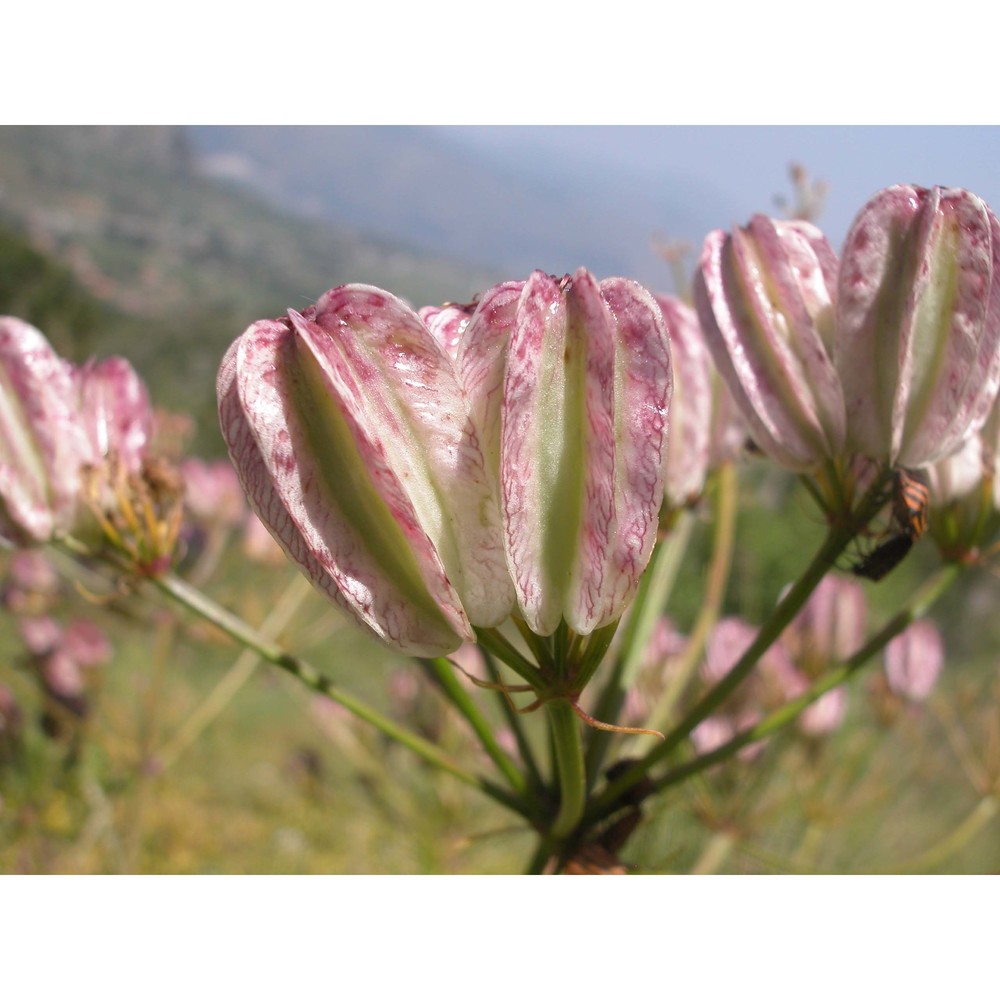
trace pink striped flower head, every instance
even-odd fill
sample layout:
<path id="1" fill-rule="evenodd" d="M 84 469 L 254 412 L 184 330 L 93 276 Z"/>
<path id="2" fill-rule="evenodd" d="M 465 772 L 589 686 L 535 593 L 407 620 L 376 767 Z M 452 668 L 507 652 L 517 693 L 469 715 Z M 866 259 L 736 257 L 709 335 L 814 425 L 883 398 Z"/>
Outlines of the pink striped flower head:
<path id="1" fill-rule="evenodd" d="M 496 627 L 516 608 L 535 632 L 549 635 L 563 619 L 581 635 L 617 619 L 630 599 L 652 548 L 662 491 L 662 457 L 671 384 L 668 340 L 662 316 L 650 294 L 623 278 L 598 283 L 584 270 L 560 281 L 537 272 L 525 282 L 504 283 L 485 293 L 475 312 L 423 310 L 426 322 L 389 292 L 353 284 L 329 291 L 307 312 L 255 323 L 229 348 L 218 379 L 221 426 L 242 484 L 262 522 L 320 590 L 390 645 L 412 655 L 438 655 L 474 639 L 473 626 Z"/>
<path id="2" fill-rule="evenodd" d="M 496 501 L 456 373 L 448 354 L 412 309 L 390 294 L 372 286 L 350 285 L 333 289 L 302 314 L 290 309 L 285 318 L 255 322 L 229 349 L 217 378 L 221 426 L 235 467 L 251 505 L 278 542 L 321 592 L 393 647 L 412 655 L 440 655 L 474 639 L 472 625 L 495 626 L 506 618 L 514 602 L 505 563 Z"/>
<path id="3" fill-rule="evenodd" d="M 490 474 L 499 490 L 504 549 L 520 612 L 532 632 L 550 635 L 562 621 L 580 635 L 617 620 L 630 602 L 653 547 L 663 492 L 663 468 L 672 379 L 669 339 L 663 315 L 652 295 L 633 281 L 616 277 L 599 282 L 583 268 L 560 280 L 536 270 L 525 282 L 507 282 L 486 292 L 463 334 L 457 357 L 458 370 Z"/>
<path id="4" fill-rule="evenodd" d="M 77 513 L 83 464 L 89 460 L 92 452 L 78 417 L 72 366 L 59 357 L 42 334 L 30 324 L 12 317 L 0 317 L 0 539 L 19 546 L 43 543 L 72 527 Z"/>
<path id="5" fill-rule="evenodd" d="M 706 340 L 718 369 L 749 425 L 750 433 L 759 447 L 777 462 L 795 470 L 807 470 L 843 452 L 846 431 L 843 394 L 831 359 L 838 259 L 819 229 L 803 221 L 778 221 L 757 214 L 745 228 L 737 227 L 730 234 L 717 230 L 707 236 L 695 282 L 695 302 Z"/>
<path id="6" fill-rule="evenodd" d="M 858 214 L 845 242 L 838 285 L 836 363 L 844 390 L 849 442 L 859 452 L 881 462 L 911 468 L 924 467 L 952 453 L 983 424 L 1000 388 L 1000 223 L 983 200 L 966 190 L 899 185 L 879 191 Z"/>

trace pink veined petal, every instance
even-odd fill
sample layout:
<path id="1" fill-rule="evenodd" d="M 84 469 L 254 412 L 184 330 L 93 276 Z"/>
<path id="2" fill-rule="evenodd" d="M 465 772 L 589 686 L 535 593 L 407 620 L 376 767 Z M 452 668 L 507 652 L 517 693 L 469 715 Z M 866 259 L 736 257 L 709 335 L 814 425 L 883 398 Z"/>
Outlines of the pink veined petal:
<path id="1" fill-rule="evenodd" d="M 850 443 L 861 453 L 880 460 L 894 459 L 899 450 L 898 419 L 893 413 L 907 355 L 898 337 L 906 304 L 906 290 L 913 287 L 917 257 L 910 246 L 911 229 L 920 209 L 918 190 L 907 186 L 895 186 L 882 192 L 861 209 L 849 232 L 842 253 L 837 299 L 837 342 L 835 360 L 844 392 Z"/>
<path id="2" fill-rule="evenodd" d="M 616 556 L 620 492 L 616 477 L 616 462 L 625 457 L 615 453 L 619 445 L 616 404 L 621 407 L 620 390 L 616 385 L 616 323 L 592 275 L 581 269 L 576 272 L 566 293 L 568 316 L 565 356 L 568 370 L 566 397 L 567 419 L 577 425 L 567 433 L 580 435 L 583 451 L 578 468 L 567 471 L 578 480 L 570 487 L 583 495 L 573 570 L 564 600 L 564 616 L 572 629 L 587 635 L 598 625 L 614 619 L 608 618 L 618 584 Z"/>
<path id="3" fill-rule="evenodd" d="M 500 473 L 501 419 L 504 380 L 508 348 L 520 298 L 525 285 L 522 280 L 498 284 L 485 293 L 463 334 L 456 355 L 456 365 L 471 417 L 481 445 L 487 470 L 498 485 Z"/>
<path id="4" fill-rule="evenodd" d="M 79 496 L 81 465 L 87 453 L 86 443 L 75 413 L 73 388 L 69 365 L 56 354 L 42 334 L 33 326 L 13 317 L 0 318 L 0 535 L 19 544 L 48 541 L 54 533 L 72 528 Z"/>
<path id="5" fill-rule="evenodd" d="M 730 303 L 733 293 L 743 294 L 734 287 L 735 277 L 729 265 L 724 262 L 728 235 L 718 229 L 707 236 L 694 284 L 694 297 L 703 332 L 717 369 L 727 386 L 734 401 L 746 420 L 751 434 L 758 445 L 775 460 L 791 468 L 806 469 L 815 466 L 819 452 L 819 443 L 814 434 L 804 434 L 786 415 L 782 398 L 783 386 L 780 379 L 776 382 L 759 363 L 753 347 L 746 343 L 741 331 L 750 321 L 746 315 L 732 312 Z"/>
<path id="6" fill-rule="evenodd" d="M 567 336 L 567 311 L 564 296 L 556 281 L 538 270 L 524 283 L 509 344 L 503 390 L 500 462 L 500 486 L 506 553 L 521 612 L 530 630 L 543 636 L 553 633 L 563 615 L 565 593 L 575 560 L 576 528 L 579 521 L 579 495 L 566 480 L 577 475 L 581 458 L 579 435 L 567 435 L 565 398 L 568 373 L 564 358 Z"/>
<path id="7" fill-rule="evenodd" d="M 368 286 L 345 286 L 327 293 L 316 303 L 315 328 L 292 317 L 299 334 L 309 342 L 341 398 L 357 398 L 360 423 L 372 438 L 377 439 L 415 512 L 419 524 L 436 550 L 472 624 L 494 627 L 507 618 L 515 599 L 503 552 L 497 494 L 454 365 L 415 314 L 394 297 Z M 349 373 L 343 380 L 337 372 Z"/>
<path id="8" fill-rule="evenodd" d="M 694 309 L 675 297 L 657 295 L 655 299 L 662 312 L 669 336 L 673 379 L 673 393 L 670 405 L 670 428 L 664 448 L 664 499 L 671 507 L 679 508 L 699 496 L 703 489 L 710 460 L 713 396 L 711 360 Z"/>
<path id="9" fill-rule="evenodd" d="M 438 306 L 424 306 L 418 310 L 419 317 L 450 358 L 455 358 L 465 329 L 472 315 L 472 308 L 452 305 Z"/>
<path id="10" fill-rule="evenodd" d="M 219 375 L 220 422 L 232 457 L 252 507 L 290 557 L 303 568 L 316 587 L 395 648 L 412 655 L 441 655 L 455 648 L 472 635 L 455 595 L 442 605 L 430 591 L 409 542 L 418 531 L 412 516 L 399 523 L 379 491 L 388 492 L 392 503 L 403 504 L 402 494 L 377 445 L 355 437 L 360 431 L 353 423 L 350 403 L 343 409 L 332 395 L 319 366 L 286 321 L 262 321 L 251 326 L 228 352 Z M 445 593 L 450 589 L 439 566 L 436 581 L 428 573 Z"/>
<path id="11" fill-rule="evenodd" d="M 833 256 L 821 234 L 805 224 L 783 224 L 758 214 L 745 230 L 736 228 L 725 247 L 723 261 L 732 267 L 729 304 L 736 312 L 741 329 L 743 350 L 751 361 L 761 393 L 759 401 L 773 410 L 776 425 L 794 426 L 796 435 L 803 435 L 821 455 L 836 455 L 843 449 L 845 428 L 844 407 L 839 381 L 825 348 L 832 339 L 833 312 L 832 293 L 823 279 L 833 266 L 828 259 Z M 824 247 L 825 268 L 817 262 L 815 246 Z M 750 311 L 741 315 L 744 303 Z"/>
<path id="12" fill-rule="evenodd" d="M 633 597 L 654 545 L 663 493 L 663 463 L 673 383 L 669 339 L 663 317 L 651 294 L 634 282 L 620 277 L 601 281 L 600 292 L 613 318 L 614 379 L 611 421 L 614 437 L 614 515 L 602 570 L 594 563 L 589 581 L 586 572 L 580 573 L 584 584 L 571 625 L 580 633 L 609 623 L 619 618 Z M 592 493 L 588 489 L 584 531 L 587 535 Z M 591 428 L 603 427 L 605 415 L 590 418 Z M 593 394 L 591 400 L 607 398 Z"/>
<path id="13" fill-rule="evenodd" d="M 917 284 L 921 294 L 908 329 L 909 392 L 901 407 L 905 411 L 899 457 L 900 464 L 913 467 L 937 460 L 954 451 L 964 438 L 981 427 L 1000 383 L 1000 323 L 996 322 L 1000 257 L 997 220 L 984 203 L 967 191 L 940 190 L 934 219 L 935 229 L 926 242 L 925 258 Z"/>
<path id="14" fill-rule="evenodd" d="M 551 634 L 563 618 L 573 630 L 584 635 L 622 615 L 651 551 L 662 493 L 663 444 L 670 393 L 669 345 L 662 316 L 652 297 L 633 282 L 612 278 L 599 286 L 583 268 L 562 283 L 536 271 L 523 288 L 509 345 L 502 410 L 501 485 L 508 560 L 525 621 L 537 634 Z"/>

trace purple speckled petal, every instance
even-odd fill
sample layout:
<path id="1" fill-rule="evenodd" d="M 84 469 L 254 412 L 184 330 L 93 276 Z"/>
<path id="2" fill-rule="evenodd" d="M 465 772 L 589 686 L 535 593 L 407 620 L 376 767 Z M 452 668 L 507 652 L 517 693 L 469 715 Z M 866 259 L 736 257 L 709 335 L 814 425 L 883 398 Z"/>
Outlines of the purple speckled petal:
<path id="1" fill-rule="evenodd" d="M 666 442 L 664 466 L 664 500 L 670 507 L 679 508 L 697 498 L 703 490 L 709 466 L 713 407 L 712 364 L 695 311 L 685 303 L 673 296 L 656 296 L 656 301 L 662 311 L 669 335 L 673 373 L 673 394 L 670 406 L 670 431 Z"/>
<path id="2" fill-rule="evenodd" d="M 600 627 L 619 618 L 633 597 L 654 545 L 663 492 L 663 467 L 673 383 L 669 338 L 661 311 L 650 293 L 632 280 L 612 278 L 600 283 L 600 292 L 611 314 L 613 325 L 614 372 L 611 395 L 591 393 L 588 400 L 588 419 L 594 435 L 589 458 L 593 466 L 606 447 L 598 432 L 609 416 L 613 439 L 613 515 L 608 529 L 602 525 L 603 505 L 593 501 L 599 495 L 587 488 L 583 535 L 586 540 L 596 525 L 599 537 L 608 536 L 607 548 L 581 573 L 582 587 L 571 624 L 578 632 Z M 575 292 L 586 272 L 581 271 L 573 278 Z M 597 403 L 612 406 L 610 415 L 599 411 Z"/>
<path id="3" fill-rule="evenodd" d="M 1000 384 L 1000 230 L 996 219 L 982 200 L 962 189 L 928 189 L 899 185 L 880 192 L 860 211 L 847 237 L 842 264 L 838 302 L 839 342 L 836 361 L 845 390 L 851 441 L 864 455 L 909 467 L 924 466 L 954 451 L 985 419 Z"/>
<path id="4" fill-rule="evenodd" d="M 418 310 L 419 317 L 427 327 L 436 340 L 451 358 L 455 358 L 465 329 L 469 322 L 473 309 L 465 307 L 452 305 L 438 306 L 424 306 Z"/>
<path id="5" fill-rule="evenodd" d="M 826 350 L 832 338 L 833 302 L 830 280 L 836 260 L 819 231 L 805 224 L 778 223 L 757 215 L 746 230 L 736 229 L 731 236 L 717 230 L 707 236 L 695 285 L 695 300 L 705 337 L 719 371 L 744 414 L 757 444 L 777 461 L 792 468 L 806 469 L 843 450 L 845 435 L 845 414 L 838 378 Z"/>
<path id="6" fill-rule="evenodd" d="M 385 449 L 389 465 L 398 476 L 420 526 L 436 550 L 472 624 L 490 627 L 500 624 L 509 614 L 515 599 L 503 552 L 497 494 L 455 368 L 416 315 L 397 299 L 377 289 L 361 286 L 346 286 L 328 293 L 316 304 L 315 325 L 325 335 L 314 338 L 312 325 L 293 320 L 300 335 L 311 341 L 313 354 L 327 367 L 343 400 L 357 395 L 360 426 Z M 345 364 L 349 374 L 348 381 L 336 381 Z"/>
<path id="7" fill-rule="evenodd" d="M 538 634 L 551 634 L 563 618 L 574 631 L 585 635 L 620 616 L 632 595 L 651 551 L 662 493 L 663 446 L 671 385 L 668 337 L 662 316 L 652 297 L 633 282 L 614 278 L 599 284 L 582 268 L 561 283 L 537 270 L 524 285 L 511 332 L 503 389 L 501 453 L 501 492 L 508 559 L 524 621 Z"/>
<path id="8" fill-rule="evenodd" d="M 152 432 L 153 414 L 146 386 L 125 358 L 112 357 L 99 362 L 89 362 L 73 373 L 79 396 L 80 418 L 93 452 L 93 461 L 98 462 L 111 454 L 115 455 L 131 473 L 139 470 Z"/>
<path id="9" fill-rule="evenodd" d="M 344 413 L 329 390 L 320 367 L 288 321 L 262 321 L 255 324 L 233 345 L 223 362 L 218 381 L 221 426 L 249 502 L 291 559 L 298 563 L 318 589 L 393 647 L 413 655 L 439 655 L 454 649 L 472 633 L 439 563 L 427 569 L 419 564 L 409 542 L 419 533 L 412 513 L 401 525 L 376 487 L 384 489 L 395 503 L 404 505 L 401 491 L 376 442 L 354 441 L 351 406 Z M 448 603 L 441 605 L 435 597 L 443 591 Z"/>
<path id="10" fill-rule="evenodd" d="M 16 318 L 0 317 L 0 538 L 23 545 L 48 541 L 54 534 L 72 527 L 78 503 L 81 464 L 87 453 L 86 442 L 74 411 L 75 399 L 70 366 L 56 354 L 42 334 L 32 326 Z"/>
<path id="11" fill-rule="evenodd" d="M 524 284 L 509 341 L 503 387 L 500 456 L 500 480 L 504 535 L 507 557 L 522 615 L 531 630 L 542 635 L 552 634 L 564 614 L 565 594 L 575 557 L 580 501 L 577 478 L 582 460 L 579 426 L 567 435 L 566 384 L 569 376 L 563 354 L 567 349 L 567 310 L 564 296 L 555 279 L 536 270 Z"/>

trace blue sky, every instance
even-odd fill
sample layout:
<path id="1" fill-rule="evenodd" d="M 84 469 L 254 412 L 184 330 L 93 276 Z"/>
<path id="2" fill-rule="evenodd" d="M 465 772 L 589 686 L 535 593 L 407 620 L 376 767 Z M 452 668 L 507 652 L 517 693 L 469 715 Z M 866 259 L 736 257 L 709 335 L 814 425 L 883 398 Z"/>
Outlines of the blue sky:
<path id="1" fill-rule="evenodd" d="M 786 174 L 789 162 L 800 162 L 812 176 L 828 181 L 829 191 L 820 225 L 838 249 L 855 213 L 875 191 L 897 182 L 964 187 L 982 196 L 996 211 L 1000 211 L 1000 127 L 990 126 L 517 126 L 439 126 L 439 131 L 508 162 L 529 161 L 552 175 L 589 165 L 644 182 L 691 178 L 716 191 L 720 202 L 732 210 L 731 223 L 743 222 L 756 211 L 775 212 L 774 194 L 790 192 Z"/>

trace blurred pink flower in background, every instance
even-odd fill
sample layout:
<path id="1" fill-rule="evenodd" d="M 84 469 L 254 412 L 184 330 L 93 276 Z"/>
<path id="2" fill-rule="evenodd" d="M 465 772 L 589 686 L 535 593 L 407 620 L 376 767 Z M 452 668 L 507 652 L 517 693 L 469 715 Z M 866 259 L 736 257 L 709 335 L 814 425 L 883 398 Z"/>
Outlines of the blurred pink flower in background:
<path id="1" fill-rule="evenodd" d="M 78 416 L 78 402 L 72 367 L 58 356 L 41 333 L 31 325 L 12 317 L 0 317 L 0 539 L 19 546 L 43 543 L 74 527 L 80 498 L 82 466 L 93 459 L 92 450 Z"/>
<path id="2" fill-rule="evenodd" d="M 78 368 L 58 356 L 41 333 L 31 325 L 11 317 L 0 317 L 0 539 L 21 547 L 44 543 L 78 528 L 87 517 L 86 504 L 107 494 L 118 469 L 135 474 L 142 465 L 152 426 L 152 414 L 145 386 L 128 362 L 121 358 L 92 361 Z M 89 489 L 85 480 L 97 471 L 101 483 Z"/>
<path id="3" fill-rule="evenodd" d="M 243 523 L 242 550 L 246 557 L 263 565 L 274 567 L 288 564 L 288 557 L 267 528 L 253 511 L 249 509 Z"/>
<path id="4" fill-rule="evenodd" d="M 816 588 L 805 605 L 782 636 L 781 642 L 792 658 L 796 666 L 809 677 L 817 677 L 829 666 L 843 661 L 861 647 L 866 634 L 867 605 L 863 587 L 856 581 L 833 575 L 827 575 Z"/>
<path id="5" fill-rule="evenodd" d="M 185 504 L 196 519 L 207 525 L 216 524 L 223 527 L 234 527 L 240 525 L 247 512 L 246 501 L 235 470 L 228 460 L 207 461 L 196 458 L 188 458 L 181 462 L 180 470 L 185 486 Z"/>
<path id="6" fill-rule="evenodd" d="M 29 616 L 43 614 L 49 607 L 59 591 L 60 579 L 49 558 L 42 552 L 32 549 L 23 549 L 14 552 L 9 561 L 7 575 L 0 589 L 0 604 L 15 614 Z"/>
<path id="7" fill-rule="evenodd" d="M 73 380 L 78 396 L 78 411 L 84 431 L 90 444 L 90 463 L 96 465 L 110 458 L 116 459 L 129 472 L 138 472 L 148 449 L 153 430 L 153 412 L 146 387 L 129 362 L 119 356 L 99 361 L 92 360 L 73 370 Z"/>
<path id="8" fill-rule="evenodd" d="M 847 690 L 841 686 L 828 691 L 803 711 L 798 720 L 798 726 L 803 733 L 812 737 L 828 736 L 842 725 L 846 715 L 847 703 Z"/>
<path id="9" fill-rule="evenodd" d="M 918 702 L 926 700 L 936 685 L 944 660 L 944 649 L 940 631 L 931 621 L 919 620 L 910 625 L 905 631 L 888 643 L 885 649 L 885 673 L 890 689 L 899 696 L 909 701 Z"/>

